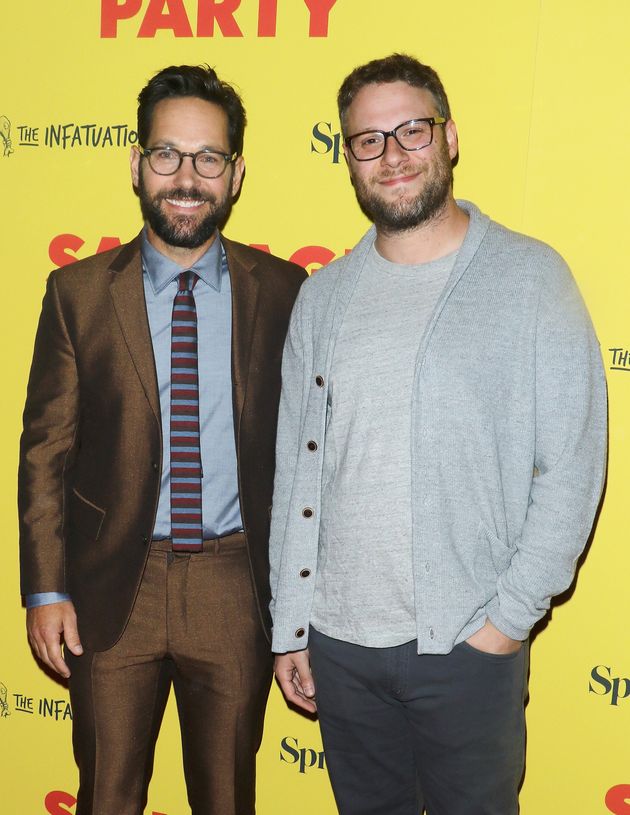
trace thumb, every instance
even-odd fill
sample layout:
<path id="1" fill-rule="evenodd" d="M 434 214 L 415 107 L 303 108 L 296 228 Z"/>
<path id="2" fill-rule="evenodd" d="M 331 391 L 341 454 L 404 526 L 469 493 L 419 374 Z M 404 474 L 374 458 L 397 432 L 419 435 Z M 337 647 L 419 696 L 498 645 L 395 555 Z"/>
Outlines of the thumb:
<path id="1" fill-rule="evenodd" d="M 67 620 L 64 629 L 64 638 L 65 646 L 76 656 L 83 654 L 83 648 L 80 641 L 76 620 L 76 616 L 73 619 Z"/>
<path id="2" fill-rule="evenodd" d="M 301 685 L 303 692 L 307 697 L 315 697 L 315 689 L 312 672 L 308 663 L 300 667 L 299 674 L 300 685 Z"/>

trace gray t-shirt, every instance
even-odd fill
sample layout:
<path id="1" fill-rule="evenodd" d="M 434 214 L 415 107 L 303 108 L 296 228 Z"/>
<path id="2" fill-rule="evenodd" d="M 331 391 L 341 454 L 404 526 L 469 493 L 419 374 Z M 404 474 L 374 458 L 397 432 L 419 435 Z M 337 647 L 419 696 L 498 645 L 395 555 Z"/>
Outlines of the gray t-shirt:
<path id="1" fill-rule="evenodd" d="M 373 245 L 348 308 L 336 345 L 329 382 L 330 400 L 324 456 L 322 505 L 317 576 L 311 621 L 315 628 L 327 635 L 348 642 L 371 647 L 390 647 L 416 638 L 411 545 L 411 403 L 414 366 L 420 341 L 454 264 L 456 253 L 426 264 L 404 265 L 392 263 L 379 256 Z"/>

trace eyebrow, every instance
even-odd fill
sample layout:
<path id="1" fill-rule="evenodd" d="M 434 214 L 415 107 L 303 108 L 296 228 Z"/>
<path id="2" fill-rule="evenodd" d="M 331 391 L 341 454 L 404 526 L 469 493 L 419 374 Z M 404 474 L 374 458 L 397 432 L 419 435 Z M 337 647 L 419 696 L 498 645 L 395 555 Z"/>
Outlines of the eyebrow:
<path id="1" fill-rule="evenodd" d="M 182 149 L 175 140 L 163 138 L 164 139 L 158 139 L 152 142 L 153 147 L 173 148 L 181 151 Z M 226 154 L 230 152 L 228 148 L 219 147 L 208 144 L 203 145 L 193 152 L 198 152 L 206 150 Z"/>

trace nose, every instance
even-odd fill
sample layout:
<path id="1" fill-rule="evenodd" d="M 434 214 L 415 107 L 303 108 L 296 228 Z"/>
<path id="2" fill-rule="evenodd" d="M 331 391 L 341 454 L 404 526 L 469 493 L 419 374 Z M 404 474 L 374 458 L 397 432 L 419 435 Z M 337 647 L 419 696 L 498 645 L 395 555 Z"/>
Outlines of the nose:
<path id="1" fill-rule="evenodd" d="M 392 133 L 385 134 L 385 145 L 383 154 L 381 158 L 384 163 L 394 166 L 396 166 L 406 159 L 407 151 L 401 147 Z"/>
<path id="2" fill-rule="evenodd" d="M 177 180 L 179 184 L 192 186 L 195 185 L 198 175 L 193 165 L 193 159 L 191 155 L 185 154 L 182 158 L 182 162 L 174 176 Z"/>

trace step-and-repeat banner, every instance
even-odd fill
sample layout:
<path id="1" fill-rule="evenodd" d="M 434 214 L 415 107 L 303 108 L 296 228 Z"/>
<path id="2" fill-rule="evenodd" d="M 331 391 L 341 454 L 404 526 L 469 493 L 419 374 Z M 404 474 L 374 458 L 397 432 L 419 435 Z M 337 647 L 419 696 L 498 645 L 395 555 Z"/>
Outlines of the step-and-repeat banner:
<path id="1" fill-rule="evenodd" d="M 75 812 L 76 773 L 70 746 L 72 713 L 66 688 L 36 666 L 26 642 L 18 587 L 16 493 L 17 451 L 23 401 L 35 328 L 47 274 L 53 268 L 116 245 L 136 234 L 142 222 L 127 168 L 130 148 L 135 142 L 136 94 L 154 72 L 169 64 L 208 62 L 242 93 L 249 117 L 245 148 L 248 177 L 225 234 L 305 265 L 312 272 L 353 245 L 367 226 L 348 183 L 334 98 L 341 80 L 355 65 L 394 51 L 406 51 L 436 67 L 445 84 L 460 134 L 460 160 L 455 172 L 456 195 L 473 200 L 494 219 L 553 244 L 569 261 L 591 312 L 601 342 L 610 394 L 610 453 L 607 492 L 593 541 L 581 564 L 576 586 L 555 604 L 550 621 L 538 631 L 532 646 L 526 777 L 522 793 L 523 815 L 630 813 L 630 704 L 628 480 L 630 467 L 630 271 L 628 267 L 630 106 L 628 100 L 630 9 L 625 0 L 540 0 L 422 3 L 412 0 L 58 0 L 49 3 L 8 0 L 1 10 L 0 130 L 1 252 L 5 291 L 0 496 L 5 527 L 0 571 L 3 630 L 0 666 L 0 767 L 2 811 L 11 815 L 65 815 Z M 273 688 L 259 761 L 258 809 L 261 815 L 335 813 L 317 724 L 289 710 Z M 187 812 L 175 708 L 170 704 L 160 737 L 148 814 L 177 815 Z"/>

